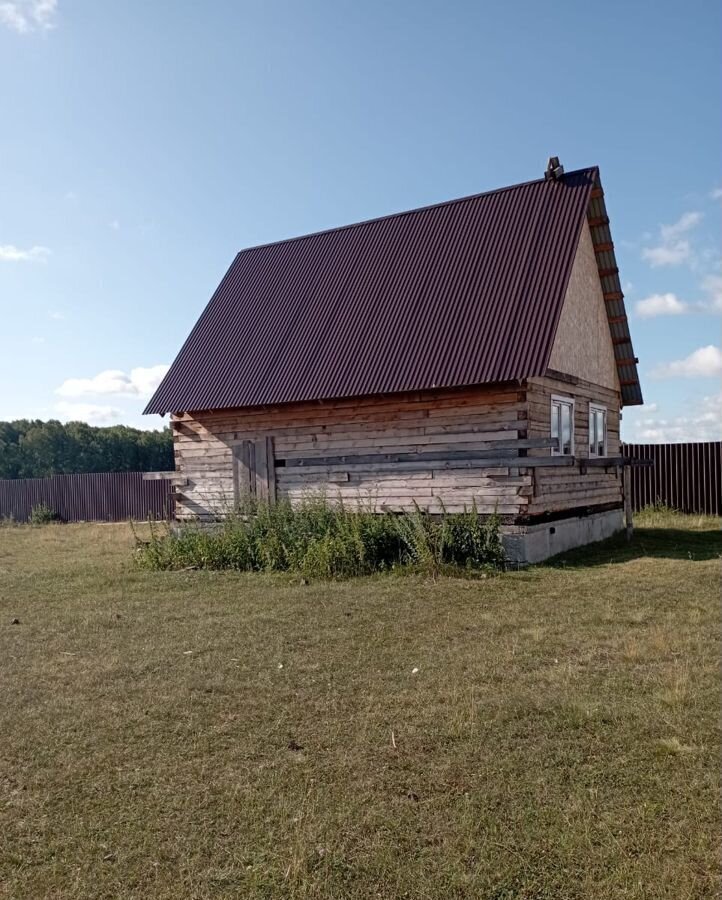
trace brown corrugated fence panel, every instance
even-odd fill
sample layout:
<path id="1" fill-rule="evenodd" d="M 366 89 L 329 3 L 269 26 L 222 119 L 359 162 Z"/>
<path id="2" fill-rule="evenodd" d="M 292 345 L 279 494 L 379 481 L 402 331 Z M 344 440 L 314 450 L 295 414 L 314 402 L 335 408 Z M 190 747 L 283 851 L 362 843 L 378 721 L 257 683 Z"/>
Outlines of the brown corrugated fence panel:
<path id="1" fill-rule="evenodd" d="M 142 472 L 118 472 L 57 475 L 45 478 L 0 480 L 0 518 L 11 518 L 19 522 L 28 522 L 33 507 L 43 504 L 51 508 L 62 521 L 72 522 L 83 521 L 125 521 L 129 519 L 144 520 L 150 516 L 156 519 L 171 517 L 174 511 L 172 496 L 173 486 L 169 479 L 144 480 Z"/>
<path id="2" fill-rule="evenodd" d="M 676 444 L 623 444 L 623 454 L 634 459 L 647 459 L 653 461 L 651 466 L 631 467 L 633 508 L 637 510 L 659 503 L 686 513 L 703 513 L 713 515 L 722 515 L 722 442 L 699 442 Z"/>

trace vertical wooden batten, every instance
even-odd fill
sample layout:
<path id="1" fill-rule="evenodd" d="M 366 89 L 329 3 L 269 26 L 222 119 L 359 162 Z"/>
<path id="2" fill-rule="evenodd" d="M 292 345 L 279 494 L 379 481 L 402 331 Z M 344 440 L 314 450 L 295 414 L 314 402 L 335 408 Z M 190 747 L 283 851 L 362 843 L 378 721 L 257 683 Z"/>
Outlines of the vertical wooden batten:
<path id="1" fill-rule="evenodd" d="M 273 437 L 267 436 L 254 440 L 241 440 L 233 444 L 233 492 L 234 502 L 237 506 L 245 499 L 255 499 L 273 504 L 276 498 L 274 451 Z"/>

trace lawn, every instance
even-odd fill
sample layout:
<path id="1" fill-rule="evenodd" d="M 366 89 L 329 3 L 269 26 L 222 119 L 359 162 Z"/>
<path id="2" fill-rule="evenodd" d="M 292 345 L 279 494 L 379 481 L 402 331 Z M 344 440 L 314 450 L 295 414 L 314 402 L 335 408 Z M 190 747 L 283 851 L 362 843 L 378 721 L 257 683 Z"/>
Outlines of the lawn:
<path id="1" fill-rule="evenodd" d="M 0 896 L 16 898 L 468 898 L 585 898 L 702 898 L 719 896 L 719 781 L 720 537 L 716 521 L 663 515 L 642 520 L 631 545 L 615 540 L 550 565 L 478 580 L 387 575 L 340 583 L 303 583 L 299 578 L 218 572 L 146 572 L 133 566 L 131 530 L 123 524 L 0 527 Z"/>

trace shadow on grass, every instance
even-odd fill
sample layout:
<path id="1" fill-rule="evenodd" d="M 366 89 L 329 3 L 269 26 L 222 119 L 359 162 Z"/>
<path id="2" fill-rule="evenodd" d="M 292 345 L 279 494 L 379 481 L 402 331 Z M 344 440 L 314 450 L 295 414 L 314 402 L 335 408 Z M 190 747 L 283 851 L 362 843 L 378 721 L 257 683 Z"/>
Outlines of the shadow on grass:
<path id="1" fill-rule="evenodd" d="M 715 559 L 722 556 L 722 533 L 719 529 L 701 530 L 692 530 L 669 528 L 639 527 L 635 529 L 632 541 L 628 542 L 623 532 L 609 539 L 559 555 L 543 564 L 553 567 L 583 567 L 621 563 L 640 558 L 686 559 L 700 561 Z"/>

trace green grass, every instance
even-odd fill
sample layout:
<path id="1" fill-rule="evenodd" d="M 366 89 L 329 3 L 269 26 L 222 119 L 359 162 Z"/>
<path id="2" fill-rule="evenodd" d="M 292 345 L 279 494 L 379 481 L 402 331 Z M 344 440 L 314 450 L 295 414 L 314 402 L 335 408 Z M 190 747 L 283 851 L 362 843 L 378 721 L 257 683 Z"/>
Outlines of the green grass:
<path id="1" fill-rule="evenodd" d="M 299 576 L 202 571 L 149 573 L 134 566 L 128 526 L 57 525 L 0 528 L 0 896 L 13 898 L 456 898 L 586 900 L 719 897 L 719 560 L 722 544 L 715 520 L 641 517 L 632 545 L 615 540 L 536 568 L 478 580 L 384 576 L 303 585 Z"/>

